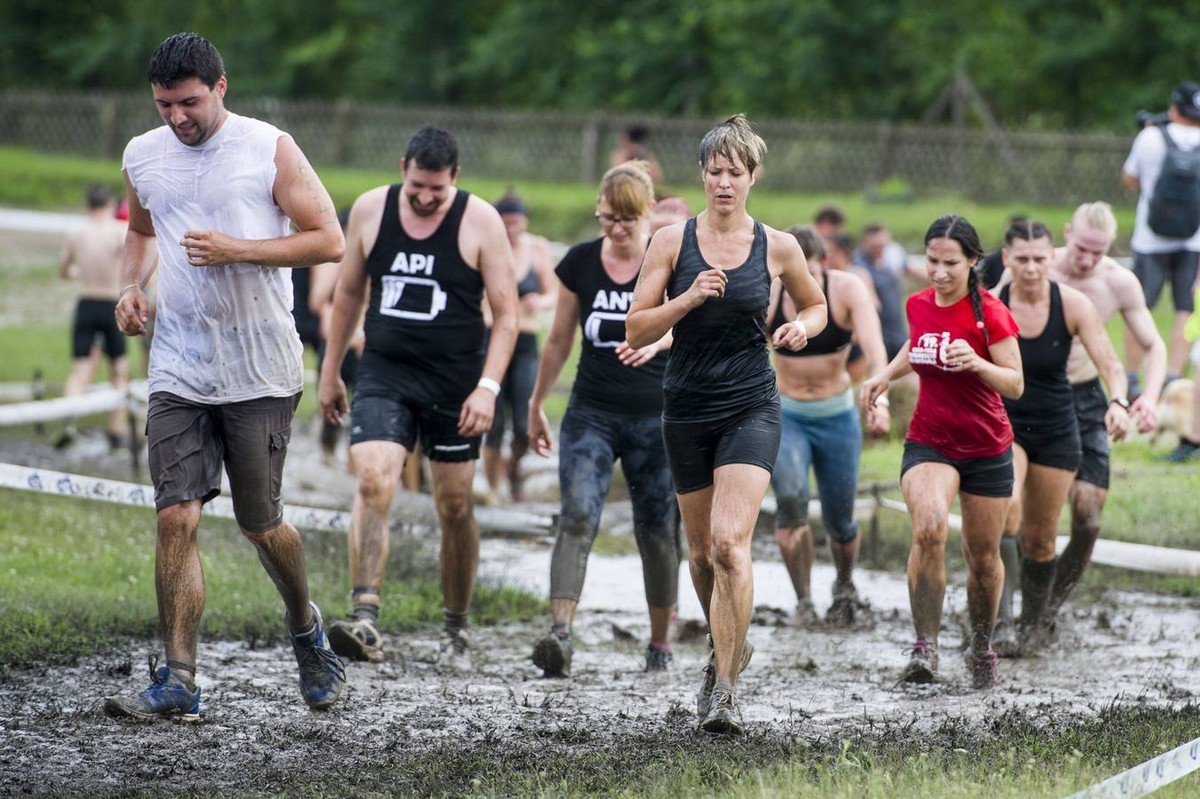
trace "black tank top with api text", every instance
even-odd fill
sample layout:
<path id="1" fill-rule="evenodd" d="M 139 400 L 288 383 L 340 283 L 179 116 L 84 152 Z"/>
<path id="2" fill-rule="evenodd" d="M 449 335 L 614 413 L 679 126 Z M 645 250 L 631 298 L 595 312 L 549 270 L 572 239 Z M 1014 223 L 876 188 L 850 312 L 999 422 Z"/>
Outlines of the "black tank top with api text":
<path id="1" fill-rule="evenodd" d="M 713 421 L 727 419 L 765 403 L 778 402 L 778 392 L 770 360 L 766 328 L 771 278 L 768 267 L 766 233 L 761 223 L 754 222 L 754 240 L 748 258 L 739 266 L 725 270 L 727 281 L 724 296 L 707 300 L 704 304 L 688 312 L 674 327 L 674 339 L 664 378 L 664 420 L 675 422 Z M 696 218 L 687 219 L 683 239 L 673 275 L 668 285 L 668 297 L 674 299 L 687 291 L 700 273 L 712 268 L 703 258 L 696 239 Z"/>
<path id="2" fill-rule="evenodd" d="M 816 336 L 809 338 L 805 347 L 800 350 L 793 350 L 786 347 L 775 348 L 776 355 L 786 357 L 808 357 L 831 354 L 845 349 L 851 345 L 852 331 L 838 326 L 831 311 L 826 326 Z M 773 336 L 776 331 L 785 324 L 795 320 L 786 316 L 784 312 L 784 297 L 782 293 L 768 331 Z M 822 289 L 828 303 L 832 304 L 829 298 L 829 274 L 826 270 L 822 275 L 823 279 Z"/>
<path id="3" fill-rule="evenodd" d="M 1050 308 L 1046 325 L 1041 334 L 1032 338 L 1018 336 L 1025 386 L 1022 396 L 1018 400 L 1003 399 L 1014 430 L 1052 430 L 1057 429 L 1069 430 L 1077 424 L 1073 394 L 1067 378 L 1067 361 L 1073 338 L 1067 327 L 1059 285 L 1052 281 L 1050 285 Z M 999 298 L 1005 305 L 1009 305 L 1010 287 L 1006 285 L 1000 292 Z"/>
<path id="4" fill-rule="evenodd" d="M 460 188 L 439 227 L 426 239 L 413 239 L 400 225 L 399 205 L 402 183 L 389 186 L 377 240 L 365 264 L 371 283 L 370 300 L 365 319 L 366 344 L 359 373 L 413 401 L 435 404 L 460 404 L 474 388 L 483 369 L 485 332 L 482 314 L 483 281 L 480 273 L 465 262 L 458 248 L 459 232 L 469 194 Z"/>
<path id="5" fill-rule="evenodd" d="M 638 276 L 623 284 L 616 284 L 604 269 L 601 258 L 603 238 L 574 245 L 562 259 L 555 271 L 563 285 L 577 296 L 582 337 L 581 353 L 571 396 L 571 404 L 625 416 L 658 415 L 663 407 L 663 378 L 667 357 L 666 353 L 660 353 L 642 366 L 632 367 L 621 364 L 615 349 L 626 340 L 625 322 Z"/>

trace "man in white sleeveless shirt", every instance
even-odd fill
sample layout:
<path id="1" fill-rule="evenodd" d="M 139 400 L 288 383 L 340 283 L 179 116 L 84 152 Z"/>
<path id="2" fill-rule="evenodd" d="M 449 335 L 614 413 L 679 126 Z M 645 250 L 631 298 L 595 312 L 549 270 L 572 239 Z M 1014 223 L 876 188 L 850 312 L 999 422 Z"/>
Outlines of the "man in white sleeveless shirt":
<path id="1" fill-rule="evenodd" d="M 236 518 L 284 600 L 287 628 L 299 666 L 301 695 L 312 709 L 326 709 L 337 699 L 345 680 L 342 664 L 329 648 L 319 610 L 309 599 L 302 539 L 282 517 L 281 478 L 294 412 L 303 386 L 302 347 L 290 312 L 293 300 L 289 268 L 341 260 L 345 244 L 331 198 L 292 137 L 270 125 L 229 112 L 222 103 L 228 84 L 218 50 L 197 34 L 179 33 L 162 42 L 150 60 L 148 74 L 156 105 L 165 125 L 134 138 L 126 148 L 123 162 L 130 212 L 124 259 L 125 281 L 116 310 L 117 323 L 126 335 L 145 334 L 149 304 L 143 290 L 158 264 L 157 320 L 150 356 L 147 434 L 157 513 L 156 589 L 167 664 L 151 671 L 152 685 L 141 693 L 107 700 L 108 714 L 145 719 L 200 716 L 200 690 L 194 683 L 199 625 L 206 597 L 197 539 L 201 506 L 220 493 L 222 466 L 227 471 Z M 298 231 L 289 236 L 289 219 Z"/>

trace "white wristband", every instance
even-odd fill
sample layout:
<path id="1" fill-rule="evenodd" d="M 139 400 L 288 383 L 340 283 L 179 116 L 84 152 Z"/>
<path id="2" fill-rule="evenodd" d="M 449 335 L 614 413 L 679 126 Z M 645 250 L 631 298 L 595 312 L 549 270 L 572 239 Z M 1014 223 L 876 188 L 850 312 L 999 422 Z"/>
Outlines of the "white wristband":
<path id="1" fill-rule="evenodd" d="M 477 384 L 477 387 L 483 388 L 498 396 L 501 390 L 500 384 L 496 381 L 485 376 L 480 378 Z"/>

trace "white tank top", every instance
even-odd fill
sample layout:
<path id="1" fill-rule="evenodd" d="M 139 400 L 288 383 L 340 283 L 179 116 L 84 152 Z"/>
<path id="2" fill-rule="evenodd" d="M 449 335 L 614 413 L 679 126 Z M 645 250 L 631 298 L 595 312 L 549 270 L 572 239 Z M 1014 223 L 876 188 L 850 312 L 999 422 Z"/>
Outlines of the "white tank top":
<path id="1" fill-rule="evenodd" d="M 149 392 L 165 391 L 198 403 L 223 404 L 270 396 L 293 396 L 303 388 L 302 346 L 291 313 L 293 298 L 290 269 L 243 264 L 214 267 L 190 267 L 180 242 L 187 231 L 216 230 L 240 239 L 277 238 L 288 234 L 288 219 L 273 200 L 276 143 L 285 133 L 267 123 L 230 113 L 218 132 L 201 146 L 184 146 L 165 125 L 135 138 L 126 146 L 122 165 L 143 207 L 150 212 L 156 232 L 159 257 L 156 319 L 148 375 Z"/>

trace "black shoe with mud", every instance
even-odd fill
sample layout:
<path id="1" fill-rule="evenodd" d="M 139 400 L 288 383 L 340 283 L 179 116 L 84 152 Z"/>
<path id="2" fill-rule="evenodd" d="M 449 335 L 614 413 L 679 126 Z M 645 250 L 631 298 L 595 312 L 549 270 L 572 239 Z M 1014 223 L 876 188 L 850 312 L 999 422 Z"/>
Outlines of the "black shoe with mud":
<path id="1" fill-rule="evenodd" d="M 936 681 L 938 660 L 937 646 L 921 638 L 905 653 L 911 658 L 900 676 L 899 682 L 911 684 L 929 684 Z"/>
<path id="2" fill-rule="evenodd" d="M 543 676 L 547 678 L 562 678 L 570 676 L 570 672 L 573 650 L 569 636 L 559 636 L 552 630 L 536 642 L 531 657 L 533 664 L 543 670 Z"/>
<path id="3" fill-rule="evenodd" d="M 381 636 L 373 623 L 365 618 L 345 621 L 339 620 L 329 625 L 327 633 L 331 647 L 337 655 L 355 661 L 382 662 L 384 658 Z"/>

